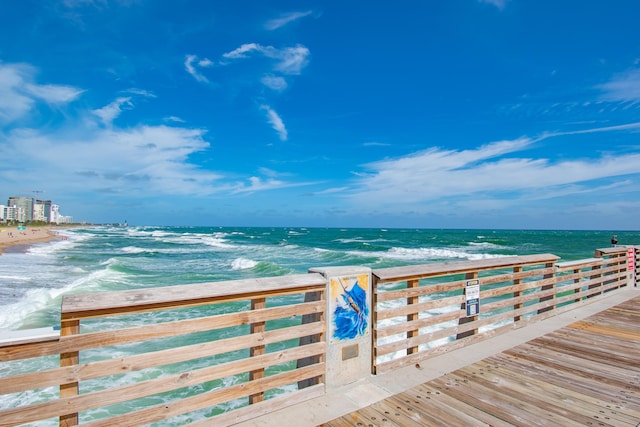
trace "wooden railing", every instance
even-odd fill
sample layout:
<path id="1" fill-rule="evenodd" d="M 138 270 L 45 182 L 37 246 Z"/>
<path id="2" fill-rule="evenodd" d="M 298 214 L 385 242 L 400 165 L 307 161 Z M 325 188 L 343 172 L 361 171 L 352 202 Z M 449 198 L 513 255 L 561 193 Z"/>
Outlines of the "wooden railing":
<path id="1" fill-rule="evenodd" d="M 421 362 L 431 357 L 543 319 L 578 305 L 599 294 L 627 285 L 627 253 L 624 247 L 596 251 L 597 258 L 556 264 L 558 257 L 550 254 L 499 258 L 485 260 L 390 268 L 374 270 L 374 325 L 372 370 L 376 374 Z M 472 287 L 480 285 L 479 299 L 468 301 L 468 293 Z M 474 310 L 466 310 L 469 303 L 475 304 Z"/>
<path id="2" fill-rule="evenodd" d="M 201 419 L 204 426 L 211 422 L 210 415 L 224 412 L 215 405 L 225 404 L 245 407 L 216 417 L 216 423 L 222 425 L 325 393 L 323 387 L 325 343 L 324 334 L 325 280 L 318 274 L 300 275 L 105 293 L 65 296 L 62 305 L 61 337 L 55 341 L 27 343 L 0 348 L 0 360 L 4 362 L 15 360 L 59 355 L 59 367 L 45 367 L 51 361 L 44 360 L 37 371 L 0 378 L 0 390 L 5 394 L 59 386 L 59 395 L 47 393 L 49 400 L 0 411 L 0 425 L 12 425 L 60 417 L 60 425 L 70 426 L 80 423 L 91 426 L 140 425 L 173 418 L 179 423 Z M 315 385 L 298 391 L 297 382 L 311 379 Z M 318 362 L 297 368 L 297 359 L 311 358 Z M 304 337 L 315 337 L 309 345 L 296 345 Z M 302 324 L 302 316 L 314 315 L 317 320 Z M 126 327 L 134 318 L 138 325 L 145 316 L 149 319 L 139 326 Z M 304 302 L 305 293 L 314 293 L 316 301 Z M 109 412 L 123 414 L 104 418 L 104 408 L 111 408 Z"/>
<path id="3" fill-rule="evenodd" d="M 352 355 L 366 354 L 365 371 L 372 355 L 371 371 L 376 374 L 412 364 L 427 363 L 429 358 L 534 322 L 592 301 L 596 296 L 631 284 L 626 247 L 599 249 L 594 258 L 565 262 L 550 254 L 511 257 L 377 269 L 372 271 L 371 352 L 360 351 L 352 346 L 336 360 L 329 356 L 327 326 L 332 320 L 332 313 L 327 313 L 329 280 L 318 273 L 94 294 L 70 295 L 63 297 L 59 335 L 46 331 L 33 338 L 0 343 L 0 395 L 14 395 L 15 407 L 0 408 L 0 427 L 56 418 L 60 425 L 119 426 L 158 423 L 178 425 L 228 425 L 324 394 L 329 386 L 326 372 L 340 373 L 344 363 L 353 363 Z M 637 267 L 640 250 L 635 250 Z"/>

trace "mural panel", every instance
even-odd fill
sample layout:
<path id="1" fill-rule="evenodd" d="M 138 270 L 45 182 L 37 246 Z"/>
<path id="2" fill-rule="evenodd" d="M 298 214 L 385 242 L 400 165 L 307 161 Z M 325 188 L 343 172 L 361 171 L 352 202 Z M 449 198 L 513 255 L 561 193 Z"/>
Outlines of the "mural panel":
<path id="1" fill-rule="evenodd" d="M 332 321 L 331 342 L 353 339 L 364 335 L 369 332 L 369 297 L 368 293 L 369 285 L 369 274 L 361 274 L 356 276 L 345 276 L 332 278 L 330 282 L 331 296 L 331 311 Z"/>

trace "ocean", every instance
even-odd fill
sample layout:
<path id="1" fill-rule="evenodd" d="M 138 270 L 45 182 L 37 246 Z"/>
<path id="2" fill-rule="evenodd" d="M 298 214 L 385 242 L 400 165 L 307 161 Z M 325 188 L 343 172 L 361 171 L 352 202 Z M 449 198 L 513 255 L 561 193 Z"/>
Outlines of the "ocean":
<path id="1" fill-rule="evenodd" d="M 33 246 L 25 252 L 9 251 L 0 257 L 0 331 L 58 325 L 61 299 L 64 294 L 109 291 L 304 273 L 311 267 L 357 265 L 374 268 L 541 253 L 552 253 L 566 260 L 592 257 L 595 249 L 610 246 L 611 234 L 617 234 L 619 244 L 640 244 L 640 232 L 584 231 L 392 229 L 270 228 L 187 227 L 97 227 L 64 230 L 68 239 Z"/>
<path id="2" fill-rule="evenodd" d="M 65 294 L 109 291 L 304 273 L 314 267 L 356 265 L 377 268 L 460 260 L 473 260 L 507 256 L 553 253 L 565 261 L 592 257 L 596 248 L 610 247 L 613 233 L 621 245 L 640 244 L 640 232 L 622 231 L 462 230 L 410 229 L 269 228 L 229 227 L 154 227 L 150 226 L 106 227 L 99 226 L 61 231 L 68 239 L 35 245 L 24 251 L 10 250 L 0 256 L 0 331 L 59 325 L 61 299 Z M 0 402 L 0 408 L 12 407 L 13 403 L 6 399 Z M 0 375 L 9 375 L 11 370 L 0 366 Z"/>

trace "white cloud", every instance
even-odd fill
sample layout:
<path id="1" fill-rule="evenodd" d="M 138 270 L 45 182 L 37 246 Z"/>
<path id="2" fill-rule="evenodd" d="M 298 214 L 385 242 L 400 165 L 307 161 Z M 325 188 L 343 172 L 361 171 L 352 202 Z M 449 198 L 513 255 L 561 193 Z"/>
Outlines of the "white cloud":
<path id="1" fill-rule="evenodd" d="M 157 97 L 153 92 L 142 89 L 132 88 L 131 88 L 124 91 L 126 93 L 142 96 L 149 98 L 157 98 Z"/>
<path id="2" fill-rule="evenodd" d="M 292 22 L 310 15 L 313 12 L 309 10 L 310 11 L 298 12 L 293 12 L 284 14 L 278 18 L 270 20 L 265 23 L 265 29 L 270 30 L 274 30 L 282 27 Z"/>
<path id="3" fill-rule="evenodd" d="M 301 45 L 280 49 L 271 48 L 266 50 L 265 55 L 271 58 L 279 60 L 275 67 L 275 69 L 284 73 L 294 75 L 300 74 L 302 69 L 307 65 L 310 53 L 308 49 Z"/>
<path id="4" fill-rule="evenodd" d="M 25 64 L 0 64 L 0 122 L 9 123 L 21 118 L 36 106 L 37 102 L 43 102 L 49 105 L 56 105 L 67 104 L 76 100 L 84 91 L 71 86 L 47 84 L 43 85 L 33 82 L 36 72 L 35 68 Z"/>
<path id="5" fill-rule="evenodd" d="M 210 81 L 195 67 L 206 68 L 213 66 L 213 62 L 207 59 L 200 60 L 196 55 L 186 55 L 184 65 L 187 72 L 198 81 L 203 83 L 207 83 Z"/>
<path id="6" fill-rule="evenodd" d="M 268 58 L 276 60 L 274 70 L 278 71 L 284 74 L 292 75 L 296 75 L 300 74 L 303 68 L 308 64 L 310 53 L 309 49 L 302 45 L 298 45 L 291 47 L 287 47 L 279 49 L 272 46 L 265 46 L 255 43 L 248 43 L 222 55 L 226 59 L 239 59 L 248 58 L 250 54 L 256 52 Z"/>
<path id="7" fill-rule="evenodd" d="M 603 97 L 605 100 L 610 101 L 636 102 L 640 101 L 640 69 L 636 69 L 615 75 L 610 81 L 597 87 L 599 89 L 604 92 Z"/>
<path id="8" fill-rule="evenodd" d="M 248 193 L 252 193 L 260 191 L 268 191 L 286 188 L 291 188 L 305 186 L 315 184 L 314 182 L 289 182 L 271 178 L 265 179 L 253 176 L 249 178 L 249 185 L 243 184 L 239 185 L 231 192 L 235 194 Z"/>
<path id="9" fill-rule="evenodd" d="M 117 118 L 124 109 L 130 109 L 134 107 L 130 97 L 120 97 L 115 100 L 109 104 L 99 109 L 93 110 L 91 112 L 100 118 L 104 124 L 109 125 Z"/>
<path id="10" fill-rule="evenodd" d="M 164 121 L 169 122 L 181 123 L 185 123 L 185 120 L 181 119 L 180 117 L 174 116 L 169 116 L 164 119 Z"/>
<path id="11" fill-rule="evenodd" d="M 244 44 L 237 48 L 232 51 L 225 53 L 222 55 L 224 58 L 231 59 L 245 58 L 248 56 L 245 54 L 254 51 L 263 49 L 261 46 L 255 43 L 247 43 L 249 44 Z"/>
<path id="12" fill-rule="evenodd" d="M 275 91 L 282 91 L 287 88 L 288 84 L 284 78 L 280 76 L 268 75 L 262 76 L 261 82 L 266 86 L 271 89 Z"/>
<path id="13" fill-rule="evenodd" d="M 466 200 L 483 200 L 508 198 L 512 204 L 526 200 L 556 197 L 557 194 L 576 194 L 585 190 L 585 183 L 601 179 L 614 180 L 621 176 L 640 173 L 640 154 L 633 153 L 589 159 L 578 159 L 553 162 L 549 159 L 520 157 L 514 155 L 544 139 L 572 133 L 546 135 L 536 139 L 522 138 L 512 141 L 500 141 L 470 150 L 446 150 L 435 148 L 415 153 L 405 157 L 380 161 L 366 165 L 371 172 L 357 175 L 355 188 L 349 196 L 359 203 L 384 200 L 393 201 L 393 205 L 420 206 L 444 206 L 450 203 L 459 204 Z M 589 129 L 581 133 L 621 130 L 621 127 Z M 631 125 L 624 129 L 633 129 Z"/>
<path id="14" fill-rule="evenodd" d="M 0 149 L 0 181 L 25 181 L 24 164 L 36 171 L 37 182 L 46 182 L 49 190 L 69 194 L 87 191 L 93 192 L 108 191 L 115 194 L 122 193 L 128 196 L 181 195 L 202 195 L 211 194 L 224 188 L 215 185 L 222 176 L 202 169 L 188 161 L 190 155 L 207 149 L 210 145 L 204 139 L 205 130 L 158 126 L 140 126 L 127 129 L 100 128 L 92 127 L 50 133 L 34 130 L 15 130 L 8 135 L 5 143 Z M 19 170 L 15 165 L 22 165 Z"/>
<path id="15" fill-rule="evenodd" d="M 29 94 L 44 101 L 49 104 L 66 104 L 76 99 L 83 91 L 77 89 L 72 87 L 59 85 L 48 85 L 26 84 L 24 88 L 25 93 Z"/>
<path id="16" fill-rule="evenodd" d="M 280 116 L 272 109 L 266 105 L 262 105 L 260 108 L 266 112 L 268 121 L 271 125 L 274 130 L 278 133 L 281 140 L 286 142 L 288 135 L 286 128 Z"/>

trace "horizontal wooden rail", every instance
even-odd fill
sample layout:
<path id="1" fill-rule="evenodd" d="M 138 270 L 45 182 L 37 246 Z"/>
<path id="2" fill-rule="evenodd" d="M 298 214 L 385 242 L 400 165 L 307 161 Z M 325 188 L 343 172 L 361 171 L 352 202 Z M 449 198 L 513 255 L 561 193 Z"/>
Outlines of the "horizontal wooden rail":
<path id="1" fill-rule="evenodd" d="M 596 252 L 597 257 L 583 260 L 558 263 L 559 258 L 551 254 L 499 258 L 486 260 L 464 261 L 380 269 L 374 270 L 374 327 L 372 371 L 380 373 L 421 362 L 428 358 L 487 338 L 514 328 L 518 328 L 588 302 L 593 297 L 626 285 L 628 277 L 626 269 L 626 248 L 609 248 Z M 478 313 L 467 313 L 466 287 L 475 284 L 480 285 Z"/>
<path id="2" fill-rule="evenodd" d="M 326 347 L 324 318 L 326 280 L 319 274 L 298 275 L 106 293 L 64 296 L 62 305 L 60 338 L 56 340 L 10 344 L 0 347 L 0 361 L 7 362 L 29 359 L 44 361 L 35 372 L 14 372 L 0 379 L 0 393 L 7 395 L 24 393 L 28 395 L 33 390 L 59 387 L 59 393 L 46 393 L 47 398 L 0 410 L 0 426 L 21 424 L 59 417 L 61 425 L 141 425 L 177 417 L 192 417 L 212 420 L 228 408 L 251 405 L 252 411 L 241 411 L 246 418 L 287 404 L 285 399 L 275 399 L 286 392 L 295 400 L 324 394 L 323 382 Z M 297 383 L 310 380 L 317 386 L 299 391 Z M 146 323 L 134 318 L 138 326 L 131 326 L 132 314 L 145 316 Z M 301 359 L 316 361 L 305 366 L 297 366 Z M 306 293 L 314 293 L 313 301 L 305 302 Z M 105 412 L 121 415 L 104 417 Z M 52 357 L 60 360 L 58 367 Z M 185 315 L 174 315 L 186 310 Z"/>

